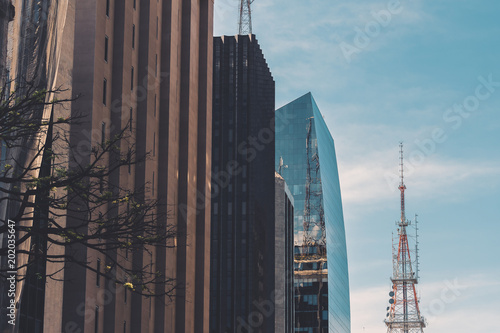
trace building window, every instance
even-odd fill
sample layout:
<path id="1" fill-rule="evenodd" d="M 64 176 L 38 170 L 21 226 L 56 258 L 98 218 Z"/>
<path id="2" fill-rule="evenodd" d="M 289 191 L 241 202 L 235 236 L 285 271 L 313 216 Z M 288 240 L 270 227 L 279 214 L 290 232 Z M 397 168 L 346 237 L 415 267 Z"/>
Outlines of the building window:
<path id="1" fill-rule="evenodd" d="M 157 102 L 157 97 L 155 93 L 154 104 L 154 117 L 156 117 Z"/>
<path id="2" fill-rule="evenodd" d="M 132 165 L 131 157 L 131 153 L 132 152 L 128 151 L 127 156 L 128 164 L 127 162 L 128 166 L 128 173 L 131 174 L 131 163 Z"/>
<path id="3" fill-rule="evenodd" d="M 99 331 L 99 306 L 96 306 L 95 309 L 95 333 L 98 333 Z"/>
<path id="4" fill-rule="evenodd" d="M 125 305 L 127 303 L 127 299 L 128 287 L 125 286 L 124 289 L 125 287 L 124 296 L 124 301 Z"/>
<path id="5" fill-rule="evenodd" d="M 136 48 L 135 47 L 135 26 L 133 23 L 132 30 L 132 49 Z"/>
<path id="6" fill-rule="evenodd" d="M 155 149 L 156 151 L 155 146 L 155 134 L 154 132 L 153 141 L 153 156 L 155 156 Z"/>
<path id="7" fill-rule="evenodd" d="M 133 116 L 133 108 L 130 108 L 129 113 L 130 113 L 129 116 L 129 123 L 130 121 L 129 128 L 130 132 L 132 132 L 132 128 Z"/>
<path id="8" fill-rule="evenodd" d="M 134 68 L 132 65 L 131 70 L 131 90 L 133 90 L 134 84 Z"/>
<path id="9" fill-rule="evenodd" d="M 152 194 L 154 197 L 155 193 L 155 174 L 153 171 L 152 178 Z"/>
<path id="10" fill-rule="evenodd" d="M 109 17 L 110 7 L 110 0 L 106 0 L 106 16 Z"/>
<path id="11" fill-rule="evenodd" d="M 106 126 L 105 122 L 102 122 L 101 127 L 101 144 L 104 146 L 106 138 L 105 134 Z"/>
<path id="12" fill-rule="evenodd" d="M 156 53 L 155 58 L 155 77 L 157 77 L 157 73 L 158 61 L 158 57 Z"/>
<path id="13" fill-rule="evenodd" d="M 107 99 L 106 97 L 107 93 L 107 81 L 105 78 L 103 81 L 103 95 L 102 99 L 103 101 L 103 105 L 106 105 Z"/>
<path id="14" fill-rule="evenodd" d="M 133 0 L 133 9 L 136 9 L 136 0 Z"/>
<path id="15" fill-rule="evenodd" d="M 107 63 L 108 61 L 108 46 L 109 40 L 108 36 L 105 36 L 104 53 L 104 59 Z"/>
<path id="16" fill-rule="evenodd" d="M 126 321 L 124 321 L 123 324 L 123 333 L 126 333 Z M 135 0 L 134 0 L 134 4 L 135 4 Z"/>
<path id="17" fill-rule="evenodd" d="M 99 287 L 100 287 L 100 281 L 101 271 L 100 273 L 101 265 L 101 260 L 99 259 L 97 259 L 96 276 L 96 286 Z"/>
<path id="18" fill-rule="evenodd" d="M 128 246 L 129 241 L 129 237 L 127 234 L 126 240 L 125 257 L 126 260 L 128 260 L 129 254 L 128 256 L 129 252 L 129 248 L 128 250 L 129 244 Z M 130 205 L 128 201 L 127 203 L 127 216 L 129 216 L 130 209 Z M 125 302 L 126 304 L 126 301 Z"/>
<path id="19" fill-rule="evenodd" d="M 158 35 L 159 21 L 159 20 L 157 16 L 156 25 L 156 39 L 158 39 Z"/>

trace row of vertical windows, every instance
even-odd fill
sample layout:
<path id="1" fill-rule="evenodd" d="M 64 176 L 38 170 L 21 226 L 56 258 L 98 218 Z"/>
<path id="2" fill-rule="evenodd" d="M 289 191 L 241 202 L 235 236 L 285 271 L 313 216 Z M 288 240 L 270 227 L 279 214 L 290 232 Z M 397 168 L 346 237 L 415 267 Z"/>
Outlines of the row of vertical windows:
<path id="1" fill-rule="evenodd" d="M 94 329 L 95 333 L 98 333 L 99 331 L 99 306 L 96 305 L 95 310 L 95 325 Z M 123 324 L 123 333 L 126 333 L 126 321 L 124 321 Z"/>
<path id="2" fill-rule="evenodd" d="M 107 63 L 109 60 L 109 37 L 105 34 L 104 45 L 104 61 Z M 100 288 L 101 270 L 101 260 L 97 258 L 96 277 L 96 286 Z M 95 333 L 99 333 L 99 306 L 95 306 L 95 325 L 94 329 Z M 103 98 L 102 96 L 103 105 L 107 105 L 107 80 L 105 77 L 103 80 Z M 106 123 L 102 122 L 101 131 L 101 144 L 105 144 L 105 124 Z M 132 28 L 132 49 L 135 49 L 135 26 L 133 23 Z M 109 19 L 110 13 L 110 0 L 106 0 L 106 15 Z M 133 108 L 130 108 L 130 113 L 129 117 L 130 121 L 130 132 L 132 132 Z M 132 66 L 131 71 L 131 89 L 133 91 L 134 69 Z M 123 323 L 123 333 L 127 333 L 127 324 L 125 320 Z M 124 303 L 127 303 L 127 288 L 125 288 Z M 136 0 L 133 0 L 133 8 L 136 9 Z M 131 166 L 129 162 L 128 168 L 129 168 L 128 172 L 131 173 Z M 126 252 L 126 258 L 128 258 L 128 249 Z"/>
<path id="3" fill-rule="evenodd" d="M 110 0 L 106 0 L 106 16 L 109 17 L 110 11 Z M 133 9 L 136 9 L 136 0 L 133 0 Z"/>
<path id="4" fill-rule="evenodd" d="M 107 63 L 109 59 L 109 37 L 105 35 L 104 46 L 104 59 Z M 102 97 L 103 105 L 107 105 L 107 80 L 105 77 L 103 80 L 103 95 Z M 136 32 L 135 23 L 132 26 L 132 49 L 135 49 L 135 36 Z M 134 68 L 132 65 L 131 70 L 131 78 L 130 85 L 132 91 L 134 88 Z M 106 16 L 109 17 L 110 9 L 110 0 L 106 0 Z M 155 77 L 157 77 L 158 67 L 158 57 L 156 53 L 155 58 Z M 106 143 L 105 142 L 105 126 L 103 122 L 102 133 L 102 144 Z M 156 148 L 156 138 L 154 133 L 153 142 L 153 156 L 155 156 Z M 130 108 L 130 130 L 132 133 L 132 122 L 133 108 Z M 158 38 L 159 28 L 159 21 L 157 16 L 156 27 L 156 38 Z M 156 118 L 157 104 L 156 96 L 155 94 L 154 111 L 154 115 Z M 136 0 L 133 0 L 133 8 L 136 9 Z M 154 196 L 154 185 L 153 187 L 152 192 Z M 129 163 L 129 174 L 131 167 Z M 154 173 L 153 175 L 153 186 L 154 184 Z"/>
<path id="5" fill-rule="evenodd" d="M 104 45 L 104 59 L 107 63 L 108 62 L 109 46 L 109 38 L 106 34 L 105 36 Z M 133 24 L 132 27 L 132 49 L 135 49 L 135 29 L 135 24 Z"/>
<path id="6" fill-rule="evenodd" d="M 109 17 L 110 9 L 110 0 L 106 0 L 106 16 Z M 136 9 L 136 0 L 133 0 L 133 9 Z"/>
<path id="7" fill-rule="evenodd" d="M 104 58 L 105 62 L 108 62 L 109 56 L 109 37 L 105 35 L 104 46 Z M 103 90 L 103 103 L 105 106 L 107 101 L 106 98 L 107 86 L 107 82 L 105 78 L 104 77 Z M 132 49 L 136 48 L 135 47 L 135 25 L 133 25 L 132 28 Z M 134 84 L 134 68 L 132 65 L 131 70 L 131 90 L 133 90 Z M 156 77 L 157 73 L 155 73 Z"/>

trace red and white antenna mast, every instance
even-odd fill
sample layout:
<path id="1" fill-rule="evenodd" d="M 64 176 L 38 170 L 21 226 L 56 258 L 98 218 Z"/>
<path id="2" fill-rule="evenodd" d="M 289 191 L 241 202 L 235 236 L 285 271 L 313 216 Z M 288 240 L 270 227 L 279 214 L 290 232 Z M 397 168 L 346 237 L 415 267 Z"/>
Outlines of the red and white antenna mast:
<path id="1" fill-rule="evenodd" d="M 405 195 L 403 155 L 403 144 L 400 142 L 400 182 L 399 187 L 401 198 L 401 216 L 398 224 L 398 243 L 393 244 L 393 266 L 392 289 L 390 293 L 388 312 L 385 321 L 388 333 L 421 333 L 426 326 L 425 318 L 420 315 L 419 301 L 415 286 L 418 282 L 418 274 L 414 272 L 413 267 L 417 267 L 418 263 L 418 246 L 414 250 L 410 250 L 406 228 L 412 223 L 405 216 Z M 412 262 L 411 252 L 414 257 Z"/>

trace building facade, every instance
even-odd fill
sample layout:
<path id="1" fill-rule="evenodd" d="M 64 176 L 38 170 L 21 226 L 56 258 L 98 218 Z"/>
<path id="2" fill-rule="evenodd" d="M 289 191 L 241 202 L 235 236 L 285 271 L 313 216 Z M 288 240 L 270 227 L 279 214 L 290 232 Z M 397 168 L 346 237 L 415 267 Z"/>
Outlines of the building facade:
<path id="1" fill-rule="evenodd" d="M 347 255 L 340 187 L 333 139 L 311 94 L 309 93 L 276 110 L 276 169 L 286 181 L 294 198 L 294 238 L 295 332 L 311 332 L 315 333 L 338 332 L 350 332 L 350 306 Z"/>
<path id="2" fill-rule="evenodd" d="M 210 318 L 210 333 L 243 332 L 274 332 L 277 313 L 274 308 L 273 296 L 276 289 L 276 258 L 275 181 L 274 164 L 275 148 L 274 127 L 273 123 L 275 100 L 274 81 L 259 45 L 254 35 L 214 37 L 213 110 L 212 199 Z"/>
<path id="3" fill-rule="evenodd" d="M 0 0 L 0 92 L 8 76 L 8 71 L 6 66 L 7 54 L 8 32 L 8 26 L 9 22 L 13 20 L 15 16 L 15 8 L 10 0 Z"/>
<path id="4" fill-rule="evenodd" d="M 208 332 L 210 241 L 210 204 L 211 145 L 213 1 L 116 0 L 54 1 L 35 1 L 15 0 L 16 16 L 12 30 L 12 77 L 37 77 L 42 88 L 60 86 L 66 90 L 58 98 L 79 97 L 68 105 L 47 110 L 47 117 L 65 117 L 78 115 L 82 121 L 71 126 L 69 140 L 73 146 L 93 146 L 130 125 L 132 141 L 139 156 L 149 153 L 149 158 L 113 175 L 109 180 L 124 188 L 148 187 L 147 196 L 168 206 L 177 235 L 171 248 L 154 248 L 148 253 L 131 253 L 130 264 L 151 260 L 151 268 L 176 280 L 175 297 L 144 297 L 136 293 L 127 293 L 126 288 L 99 279 L 100 274 L 73 264 L 48 264 L 40 268 L 60 279 L 20 284 L 17 299 L 19 303 L 18 330 L 29 332 Z M 98 270 L 104 266 L 104 259 L 91 248 L 78 248 L 78 254 Z M 90 161 L 90 150 L 66 152 L 72 159 L 77 155 L 83 162 Z M 48 249 L 52 254 L 63 253 L 69 249 L 53 247 Z M 61 218 L 61 225 L 70 225 L 72 220 Z"/>

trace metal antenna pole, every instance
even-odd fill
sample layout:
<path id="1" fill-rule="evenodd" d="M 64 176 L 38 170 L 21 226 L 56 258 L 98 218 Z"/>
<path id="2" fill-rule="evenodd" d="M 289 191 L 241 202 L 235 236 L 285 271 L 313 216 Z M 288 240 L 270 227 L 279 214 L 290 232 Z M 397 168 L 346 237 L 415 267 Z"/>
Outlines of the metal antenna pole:
<path id="1" fill-rule="evenodd" d="M 405 212 L 405 201 L 404 192 L 406 188 L 404 184 L 404 168 L 403 161 L 404 163 L 403 154 L 403 144 L 404 143 L 400 142 L 400 182 L 399 189 L 401 193 L 401 223 L 405 224 L 406 223 Z"/>
<path id="2" fill-rule="evenodd" d="M 419 279 L 419 263 L 418 244 L 418 216 L 419 215 L 415 214 L 415 247 L 416 273 L 416 278 Z"/>

